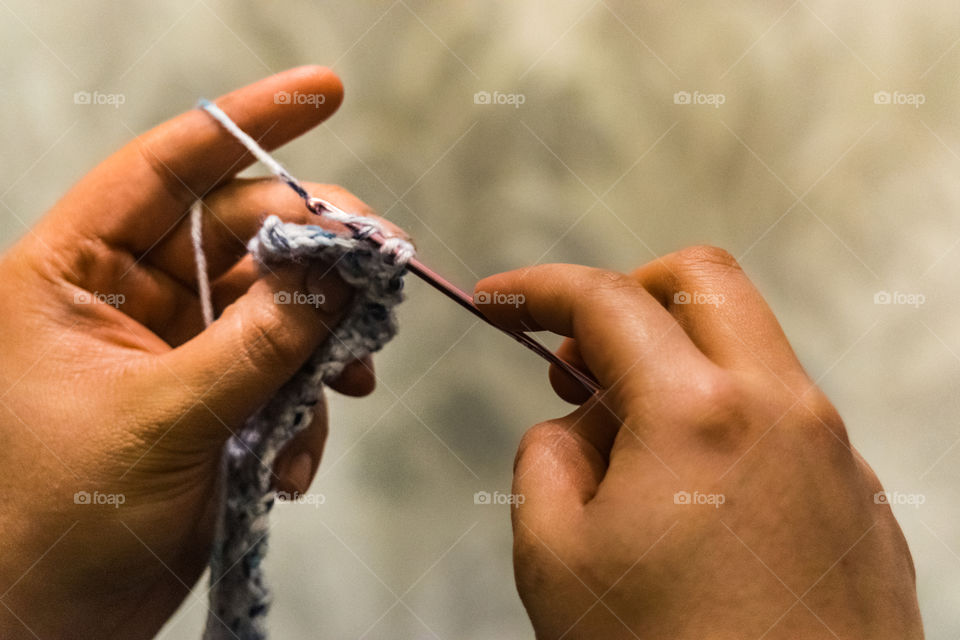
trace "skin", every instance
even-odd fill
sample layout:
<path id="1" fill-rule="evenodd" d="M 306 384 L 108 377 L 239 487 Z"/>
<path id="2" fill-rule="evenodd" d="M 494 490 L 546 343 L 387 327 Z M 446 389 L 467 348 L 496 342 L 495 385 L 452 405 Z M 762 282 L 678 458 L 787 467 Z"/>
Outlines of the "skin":
<path id="1" fill-rule="evenodd" d="M 513 512 L 515 580 L 539 638 L 762 639 L 835 638 L 905 639 L 922 637 L 911 555 L 889 507 L 874 500 L 882 488 L 871 468 L 849 444 L 844 424 L 833 406 L 805 373 L 768 306 L 729 253 L 710 247 L 694 247 L 657 260 L 628 275 L 573 265 L 543 265 L 490 277 L 477 284 L 477 292 L 498 292 L 524 303 L 481 306 L 491 319 L 506 328 L 551 331 L 569 337 L 559 353 L 593 373 L 606 391 L 591 399 L 558 369 L 550 373 L 559 396 L 582 405 L 570 415 L 537 425 L 525 434 L 515 461 L 514 493 L 525 497 Z M 713 294 L 712 304 L 676 304 L 679 292 Z M 702 497 L 685 503 L 679 491 Z"/>
<path id="2" fill-rule="evenodd" d="M 0 429 L 3 499 L 0 523 L 0 638 L 150 638 L 161 627 L 202 573 L 212 540 L 219 452 L 226 439 L 303 364 L 308 355 L 327 337 L 350 297 L 349 287 L 327 272 L 307 273 L 300 266 L 259 275 L 243 248 L 268 211 L 293 222 L 320 222 L 288 188 L 274 181 L 237 180 L 233 176 L 253 159 L 205 113 L 195 109 L 135 139 L 88 174 L 0 262 Z M 270 149 L 302 134 L 329 116 L 342 100 L 342 85 L 330 70 L 307 66 L 271 77 L 221 98 L 217 104 Z M 290 493 L 306 490 L 319 462 L 327 431 L 326 409 L 320 404 L 311 426 L 282 452 L 275 467 L 275 486 Z M 219 318 L 203 331 L 187 210 L 200 195 L 204 201 L 204 242 Z M 351 396 L 368 394 L 375 384 L 369 361 L 350 364 L 333 389 Z M 370 213 L 365 204 L 338 187 L 310 184 L 308 190 L 354 212 Z M 277 291 L 324 294 L 324 305 L 273 304 Z M 123 506 L 75 504 L 77 491 L 123 496 Z M 323 104 L 275 104 L 278 91 L 323 94 Z"/>
<path id="3" fill-rule="evenodd" d="M 234 178 L 253 159 L 206 114 L 193 110 L 139 137 L 85 176 L 27 236 L 0 258 L 0 453 L 4 499 L 0 505 L 0 638 L 152 638 L 203 572 L 213 532 L 218 455 L 225 440 L 297 370 L 335 325 L 349 299 L 350 289 L 324 268 L 307 274 L 301 266 L 258 274 L 243 250 L 267 211 L 294 222 L 319 222 L 283 184 Z M 889 508 L 871 500 L 880 485 L 864 461 L 851 449 L 837 413 L 804 373 L 768 308 L 727 254 L 698 248 L 659 260 L 629 276 L 571 265 L 551 265 L 493 276 L 477 288 L 525 295 L 521 306 L 482 305 L 494 321 L 509 327 L 547 329 L 571 337 L 560 354 L 593 372 L 607 391 L 590 400 L 557 370 L 550 376 L 559 395 L 582 406 L 569 416 L 538 425 L 524 436 L 516 462 L 515 491 L 526 498 L 513 512 L 517 585 L 539 638 L 921 637 L 910 554 Z M 328 69 L 306 66 L 279 74 L 220 98 L 217 104 L 269 149 L 309 130 L 335 111 L 343 96 L 340 82 Z M 305 492 L 319 463 L 327 430 L 325 406 L 319 405 L 312 425 L 283 452 L 274 468 L 277 489 Z M 204 239 L 219 318 L 205 330 L 200 319 L 187 210 L 201 196 L 204 202 Z M 370 361 L 357 361 L 332 387 L 343 394 L 364 395 L 374 388 Z M 363 203 L 338 187 L 310 184 L 308 190 L 354 212 L 371 214 Z M 718 307 L 670 304 L 678 290 L 722 292 L 726 302 Z M 724 494 L 721 507 L 674 504 L 676 491 Z M 273 303 L 277 291 L 322 293 L 321 306 Z M 123 497 L 123 505 L 77 504 L 77 491 Z M 278 92 L 324 95 L 323 103 L 277 104 Z"/>

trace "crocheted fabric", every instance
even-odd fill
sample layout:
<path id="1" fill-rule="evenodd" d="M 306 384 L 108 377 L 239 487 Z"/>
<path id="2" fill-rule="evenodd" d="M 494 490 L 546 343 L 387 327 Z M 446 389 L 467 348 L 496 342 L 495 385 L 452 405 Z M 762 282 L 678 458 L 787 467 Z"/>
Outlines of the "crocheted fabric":
<path id="1" fill-rule="evenodd" d="M 402 301 L 403 276 L 413 251 L 407 241 L 394 237 L 381 249 L 366 238 L 370 230 L 381 230 L 376 220 L 349 215 L 353 222 L 362 221 L 367 231 L 343 237 L 318 226 L 286 223 L 271 215 L 247 247 L 258 263 L 267 266 L 291 262 L 328 264 L 356 290 L 349 308 L 329 338 L 288 383 L 227 442 L 222 459 L 223 496 L 216 538 L 210 561 L 210 608 L 204 637 L 208 640 L 262 640 L 267 637 L 265 622 L 270 600 L 261 565 L 267 549 L 268 516 L 275 499 L 271 472 L 277 455 L 287 442 L 311 422 L 313 406 L 320 400 L 323 385 L 337 378 L 349 362 L 379 350 L 397 333 L 393 308 Z M 235 135 L 225 123 L 226 115 L 209 102 L 201 105 Z M 280 177 L 306 193 L 296 180 L 284 172 Z M 198 240 L 195 244 L 199 259 L 203 255 Z M 238 137 L 244 144 L 255 143 Z"/>

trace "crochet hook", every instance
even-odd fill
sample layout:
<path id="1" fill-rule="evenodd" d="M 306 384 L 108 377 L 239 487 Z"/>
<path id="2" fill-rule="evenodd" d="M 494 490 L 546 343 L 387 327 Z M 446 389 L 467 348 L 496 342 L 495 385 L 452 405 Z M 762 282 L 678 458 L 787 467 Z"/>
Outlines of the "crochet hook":
<path id="1" fill-rule="evenodd" d="M 508 330 L 494 324 L 478 309 L 471 296 L 457 287 L 415 258 L 411 258 L 407 264 L 407 268 L 418 277 L 431 286 L 486 323 L 502 331 L 538 355 L 565 372 L 580 384 L 591 395 L 602 390 L 598 382 L 591 376 L 559 357 L 534 338 L 525 332 Z M 325 212 L 331 212 L 345 216 L 349 215 L 337 206 L 322 198 L 308 197 L 306 207 L 315 214 L 321 215 Z M 366 230 L 354 223 L 347 222 L 343 223 L 355 232 L 363 232 L 368 239 L 379 247 L 383 245 L 385 239 L 379 232 Z"/>
<path id="2" fill-rule="evenodd" d="M 273 174 L 282 180 L 304 200 L 308 210 L 317 215 L 331 214 L 349 228 L 359 237 L 365 237 L 381 248 L 387 240 L 379 231 L 350 221 L 354 217 L 327 200 L 311 196 L 295 177 L 291 174 L 214 103 L 201 99 L 198 105 L 213 117 L 255 157 L 269 168 Z M 407 263 L 408 269 L 431 286 L 483 321 L 503 331 L 535 353 L 556 366 L 580 383 L 590 396 L 603 389 L 591 375 L 581 371 L 555 354 L 531 336 L 523 332 L 503 329 L 489 321 L 476 306 L 472 297 L 411 256 Z"/>

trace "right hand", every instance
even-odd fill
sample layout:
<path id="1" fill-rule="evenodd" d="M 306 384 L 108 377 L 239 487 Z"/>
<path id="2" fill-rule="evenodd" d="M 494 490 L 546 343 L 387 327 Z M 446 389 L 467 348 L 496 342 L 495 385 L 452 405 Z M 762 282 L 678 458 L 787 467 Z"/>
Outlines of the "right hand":
<path id="1" fill-rule="evenodd" d="M 569 415 L 534 426 L 524 437 L 516 457 L 513 492 L 526 498 L 512 510 L 516 582 L 539 639 L 809 638 L 922 638 L 913 564 L 903 536 L 888 505 L 875 498 L 882 488 L 871 468 L 850 445 L 843 422 L 830 402 L 807 376 L 763 298 L 728 253 L 710 248 L 694 248 L 654 261 L 630 276 L 574 265 L 542 265 L 481 280 L 476 291 L 513 294 L 524 303 L 480 306 L 499 326 L 521 330 L 548 330 L 570 337 L 559 355 L 589 369 L 606 390 L 591 399 L 556 370 L 550 372 L 559 395 L 584 405 Z M 709 293 L 707 300 L 686 300 L 682 292 Z"/>

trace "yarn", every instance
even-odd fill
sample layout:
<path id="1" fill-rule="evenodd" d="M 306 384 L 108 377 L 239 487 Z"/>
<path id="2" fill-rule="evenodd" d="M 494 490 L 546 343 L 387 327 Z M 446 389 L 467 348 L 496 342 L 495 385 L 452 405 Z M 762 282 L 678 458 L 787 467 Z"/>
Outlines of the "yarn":
<path id="1" fill-rule="evenodd" d="M 322 386 L 336 379 L 348 363 L 380 349 L 397 333 L 393 308 L 402 301 L 403 276 L 415 250 L 407 240 L 388 233 L 376 220 L 333 209 L 323 209 L 321 215 L 358 229 L 350 236 L 338 235 L 319 226 L 286 223 L 271 214 L 256 235 L 248 244 L 248 250 L 260 267 L 289 263 L 322 263 L 331 266 L 355 291 L 349 307 L 331 335 L 298 372 L 226 442 L 221 462 L 222 496 L 217 531 L 210 559 L 209 610 L 204 638 L 208 640 L 265 640 L 270 595 L 261 564 L 267 550 L 268 516 L 276 496 L 271 484 L 275 459 L 286 443 L 311 422 L 313 407 L 321 400 Z M 309 204 L 311 196 L 302 185 L 219 108 L 204 100 L 199 105 Z M 193 242 L 198 274 L 198 285 L 206 316 L 213 317 L 202 240 L 200 203 L 191 212 Z M 368 239 L 375 231 L 385 238 L 380 248 Z"/>
<path id="2" fill-rule="evenodd" d="M 202 315 L 205 326 L 209 326 L 213 321 L 214 317 L 206 258 L 202 246 L 202 215 L 203 203 L 199 199 L 193 205 L 191 209 L 191 238 L 194 251 L 197 272 L 198 294 L 201 304 Z"/>

